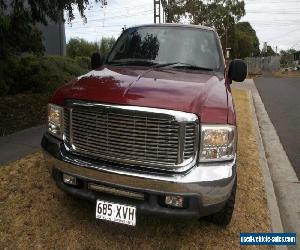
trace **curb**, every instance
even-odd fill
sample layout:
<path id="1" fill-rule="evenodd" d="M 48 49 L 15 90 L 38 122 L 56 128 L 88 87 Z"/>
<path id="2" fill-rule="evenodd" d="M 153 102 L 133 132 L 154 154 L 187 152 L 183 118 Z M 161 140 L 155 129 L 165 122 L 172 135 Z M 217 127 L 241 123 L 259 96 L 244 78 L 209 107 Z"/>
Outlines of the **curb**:
<path id="1" fill-rule="evenodd" d="M 268 204 L 272 230 L 274 232 L 295 232 L 299 238 L 300 232 L 300 183 L 282 145 L 275 129 L 270 119 L 253 80 L 247 80 L 242 84 L 234 84 L 234 86 L 240 89 L 248 90 L 252 96 L 251 101 L 251 108 L 253 112 L 253 119 L 257 134 L 257 142 L 259 150 L 261 167 L 265 185 L 266 196 Z M 298 246 L 282 247 L 277 245 L 276 249 L 297 249 Z"/>
<path id="2" fill-rule="evenodd" d="M 250 106 L 254 128 L 256 131 L 256 140 L 258 148 L 259 154 L 259 159 L 263 178 L 264 182 L 265 194 L 267 199 L 267 203 L 271 225 L 272 232 L 276 233 L 280 232 L 284 232 L 281 218 L 278 204 L 273 183 L 272 180 L 266 157 L 266 155 L 262 138 L 257 117 L 256 111 L 254 103 L 254 98 L 252 90 L 249 86 L 240 85 L 234 84 L 233 86 L 238 89 L 242 89 L 247 91 L 249 96 Z M 277 250 L 288 250 L 287 246 L 278 246 L 278 245 L 274 247 Z M 253 82 L 254 83 L 253 79 L 247 79 L 248 82 Z"/>
<path id="3" fill-rule="evenodd" d="M 263 140 L 264 148 L 266 153 L 268 165 L 275 192 L 283 226 L 284 232 L 295 232 L 299 238 L 300 232 L 300 183 L 293 167 L 290 162 L 277 134 L 277 133 L 270 119 L 256 87 L 253 81 L 251 88 L 252 92 L 261 135 Z"/>
<path id="4" fill-rule="evenodd" d="M 261 168 L 264 181 L 265 188 L 265 192 L 267 200 L 268 207 L 271 224 L 272 232 L 276 233 L 280 232 L 284 232 L 282 222 L 275 192 L 272 180 L 267 161 L 262 138 L 259 127 L 259 124 L 257 119 L 256 112 L 254 104 L 254 97 L 252 91 L 248 90 L 250 105 L 252 113 L 252 117 L 254 125 L 256 132 L 256 139 L 258 147 Z M 288 250 L 287 246 L 274 246 L 278 250 Z"/>
<path id="5" fill-rule="evenodd" d="M 285 232 L 295 232 L 299 238 L 300 232 L 300 183 L 292 165 L 291 164 L 283 147 L 280 141 L 280 139 L 270 119 L 256 87 L 254 81 L 250 82 L 250 87 L 252 94 L 261 136 L 264 147 L 266 157 L 270 175 L 272 180 L 276 196 L 282 222 L 283 228 Z"/>
<path id="6" fill-rule="evenodd" d="M 278 205 L 272 180 L 268 165 L 261 135 L 255 109 L 252 91 L 250 89 L 249 91 L 250 96 L 251 94 L 250 100 L 250 104 L 252 112 L 253 117 L 254 127 L 256 130 L 256 139 L 258 146 L 259 153 L 260 159 L 260 163 L 264 180 L 266 196 L 268 204 L 270 215 L 272 231 L 275 232 L 284 232 Z"/>

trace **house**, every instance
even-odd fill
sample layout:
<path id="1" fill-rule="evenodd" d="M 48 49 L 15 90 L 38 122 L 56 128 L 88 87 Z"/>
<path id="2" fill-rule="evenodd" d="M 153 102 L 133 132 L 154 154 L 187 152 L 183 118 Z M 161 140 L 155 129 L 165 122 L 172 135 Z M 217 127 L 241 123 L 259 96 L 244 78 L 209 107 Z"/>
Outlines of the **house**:
<path id="1" fill-rule="evenodd" d="M 296 51 L 298 52 L 294 52 L 293 55 L 295 64 L 298 65 L 300 64 L 300 51 Z"/>
<path id="2" fill-rule="evenodd" d="M 63 20 L 60 21 L 56 23 L 51 21 L 49 21 L 47 26 L 40 24 L 37 25 L 38 29 L 42 32 L 43 39 L 43 43 L 45 48 L 45 54 L 48 55 L 66 55 L 66 43 L 65 32 L 65 28 Z"/>
<path id="3" fill-rule="evenodd" d="M 38 24 L 36 26 L 42 33 L 43 38 L 43 42 L 45 49 L 45 54 L 48 55 L 66 55 L 66 46 L 65 31 L 64 22 L 65 21 L 61 20 L 57 22 L 48 21 L 48 25 Z M 4 0 L 5 5 L 6 4 L 7 8 L 5 12 L 8 13 L 11 11 L 10 3 L 11 5 L 12 0 Z M 63 12 L 62 15 L 63 17 Z"/>

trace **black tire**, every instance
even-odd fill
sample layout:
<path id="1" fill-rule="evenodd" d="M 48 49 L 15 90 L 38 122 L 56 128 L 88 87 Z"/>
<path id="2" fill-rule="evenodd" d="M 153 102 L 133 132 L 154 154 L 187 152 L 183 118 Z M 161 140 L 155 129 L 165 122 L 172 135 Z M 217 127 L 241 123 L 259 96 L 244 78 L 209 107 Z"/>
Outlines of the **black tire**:
<path id="1" fill-rule="evenodd" d="M 226 226 L 230 224 L 232 217 L 233 212 L 234 210 L 235 200 L 237 185 L 237 176 L 236 178 L 230 196 L 226 202 L 224 208 L 223 206 L 222 210 L 217 213 L 210 216 L 209 219 L 211 222 L 217 225 L 225 227 Z"/>

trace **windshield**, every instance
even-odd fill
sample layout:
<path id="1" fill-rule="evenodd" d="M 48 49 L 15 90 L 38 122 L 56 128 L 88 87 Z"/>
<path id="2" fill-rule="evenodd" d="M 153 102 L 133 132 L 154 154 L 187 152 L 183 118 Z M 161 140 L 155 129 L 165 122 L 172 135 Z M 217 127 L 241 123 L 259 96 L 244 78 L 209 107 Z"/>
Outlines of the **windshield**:
<path id="1" fill-rule="evenodd" d="M 107 60 L 107 64 L 127 64 L 146 65 L 165 64 L 177 62 L 183 64 L 192 65 L 199 68 L 217 70 L 221 70 L 222 64 L 219 45 L 218 45 L 215 33 L 213 31 L 195 28 L 179 27 L 138 27 L 126 30 L 121 36 L 111 52 Z"/>

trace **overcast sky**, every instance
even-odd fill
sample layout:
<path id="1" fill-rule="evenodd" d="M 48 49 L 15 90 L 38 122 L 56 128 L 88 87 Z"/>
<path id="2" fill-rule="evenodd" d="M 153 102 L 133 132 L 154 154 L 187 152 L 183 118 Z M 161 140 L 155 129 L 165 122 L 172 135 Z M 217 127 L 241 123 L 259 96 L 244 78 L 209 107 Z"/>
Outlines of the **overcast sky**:
<path id="1" fill-rule="evenodd" d="M 153 23 L 153 0 L 141 0 L 137 1 L 127 0 L 107 0 L 108 3 L 106 7 L 102 8 L 100 3 L 91 5 L 86 11 L 87 21 L 85 25 L 75 9 L 75 19 L 71 25 L 66 23 L 66 37 L 67 41 L 73 37 L 79 37 L 91 41 L 100 41 L 102 36 L 108 37 L 113 36 L 117 38 L 120 34 L 121 30 L 124 25 L 128 27 L 139 24 Z M 278 47 L 278 51 L 282 49 L 294 48 L 300 51 L 300 0 L 245 0 L 246 6 L 246 14 L 241 21 L 249 21 L 256 31 L 261 45 L 265 42 L 272 46 L 274 50 Z"/>

